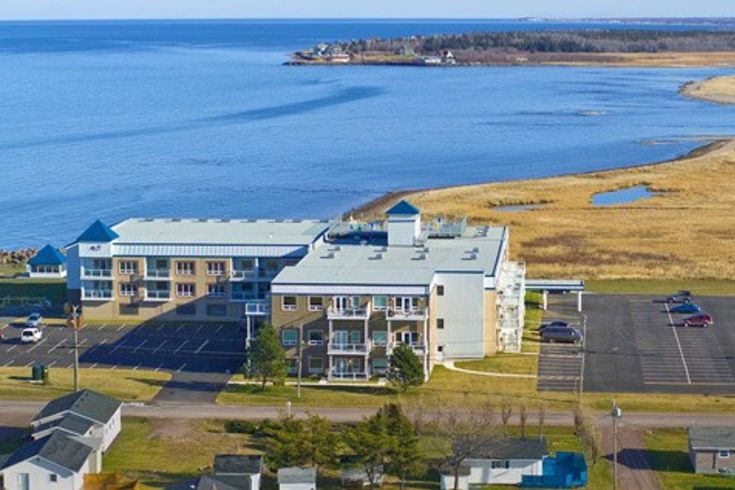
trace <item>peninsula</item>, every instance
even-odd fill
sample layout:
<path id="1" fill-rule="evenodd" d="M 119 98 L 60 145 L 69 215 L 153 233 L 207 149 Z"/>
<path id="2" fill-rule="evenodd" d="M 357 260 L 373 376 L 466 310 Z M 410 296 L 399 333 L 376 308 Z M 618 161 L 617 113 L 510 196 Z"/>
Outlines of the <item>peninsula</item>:
<path id="1" fill-rule="evenodd" d="M 703 100 L 725 104 L 735 104 L 735 76 L 719 76 L 700 81 L 691 82 L 682 86 L 681 93 L 688 96 Z"/>
<path id="2" fill-rule="evenodd" d="M 537 65 L 667 66 L 735 66 L 735 32 L 698 30 L 687 31 L 627 30 L 566 30 L 562 31 L 501 32 L 482 32 L 462 34 L 419 36 L 390 39 L 375 38 L 321 44 L 293 53 L 289 65 L 333 64 L 397 65 L 410 66 Z"/>

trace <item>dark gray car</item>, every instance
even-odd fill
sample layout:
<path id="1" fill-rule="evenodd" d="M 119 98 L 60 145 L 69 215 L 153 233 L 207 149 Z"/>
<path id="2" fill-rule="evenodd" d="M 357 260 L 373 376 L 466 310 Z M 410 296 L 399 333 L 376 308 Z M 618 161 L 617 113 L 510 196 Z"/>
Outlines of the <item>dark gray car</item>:
<path id="1" fill-rule="evenodd" d="M 560 342 L 581 343 L 583 339 L 582 333 L 578 329 L 571 327 L 556 326 L 543 329 L 541 333 L 541 338 L 542 342 Z"/>

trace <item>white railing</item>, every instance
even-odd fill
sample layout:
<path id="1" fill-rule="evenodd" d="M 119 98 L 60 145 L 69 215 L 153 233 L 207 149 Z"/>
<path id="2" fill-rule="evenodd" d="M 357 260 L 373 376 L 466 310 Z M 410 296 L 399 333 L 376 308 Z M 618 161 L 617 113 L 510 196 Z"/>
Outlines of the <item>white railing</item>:
<path id="1" fill-rule="evenodd" d="M 363 320 L 369 318 L 371 314 L 371 307 L 370 303 L 365 303 L 367 304 L 357 307 L 341 308 L 337 308 L 331 305 L 328 309 L 327 314 L 328 319 L 344 319 Z"/>
<path id="2" fill-rule="evenodd" d="M 328 343 L 328 354 L 358 355 L 362 355 L 367 354 L 370 350 L 371 346 L 371 342 L 363 343 L 340 343 L 332 341 Z"/>
<path id="3" fill-rule="evenodd" d="M 112 299 L 112 290 L 94 289 L 89 290 L 84 288 L 82 294 L 82 299 Z"/>
<path id="4" fill-rule="evenodd" d="M 428 345 L 424 342 L 415 342 L 411 343 L 397 342 L 390 342 L 387 347 L 387 353 L 389 356 L 397 345 L 407 345 L 411 347 L 415 354 L 419 356 L 423 356 L 427 355 L 428 351 Z"/>
<path id="5" fill-rule="evenodd" d="M 145 299 L 150 300 L 158 300 L 158 301 L 170 299 L 171 295 L 171 290 L 146 290 Z"/>
<path id="6" fill-rule="evenodd" d="M 256 275 L 256 271 L 251 269 L 252 270 L 232 270 L 230 274 L 230 278 L 235 280 L 249 278 L 253 277 Z"/>
<path id="7" fill-rule="evenodd" d="M 332 370 L 329 375 L 330 379 L 349 380 L 355 381 L 360 380 L 366 380 L 369 376 L 363 371 L 343 372 L 339 372 L 335 370 Z"/>
<path id="8" fill-rule="evenodd" d="M 387 313 L 389 319 L 408 320 L 423 320 L 427 318 L 427 307 L 414 307 L 409 309 L 403 309 L 389 308 Z"/>
<path id="9" fill-rule="evenodd" d="M 112 278 L 112 269 L 93 269 L 83 268 L 82 273 L 82 277 L 95 278 Z"/>
<path id="10" fill-rule="evenodd" d="M 170 276 L 170 269 L 146 269 L 145 273 L 145 277 L 156 278 L 169 278 Z"/>
<path id="11" fill-rule="evenodd" d="M 270 314 L 270 304 L 265 302 L 253 302 L 251 303 L 246 303 L 245 308 L 245 315 L 266 315 Z"/>

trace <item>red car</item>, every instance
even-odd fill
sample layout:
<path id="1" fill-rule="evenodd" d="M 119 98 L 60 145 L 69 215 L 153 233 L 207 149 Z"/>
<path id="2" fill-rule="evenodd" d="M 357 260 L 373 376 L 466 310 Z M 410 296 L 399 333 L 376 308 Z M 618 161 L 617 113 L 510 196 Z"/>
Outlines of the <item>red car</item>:
<path id="1" fill-rule="evenodd" d="M 703 313 L 699 313 L 684 319 L 682 323 L 686 327 L 694 326 L 703 327 L 707 327 L 713 324 L 713 318 L 708 314 Z"/>

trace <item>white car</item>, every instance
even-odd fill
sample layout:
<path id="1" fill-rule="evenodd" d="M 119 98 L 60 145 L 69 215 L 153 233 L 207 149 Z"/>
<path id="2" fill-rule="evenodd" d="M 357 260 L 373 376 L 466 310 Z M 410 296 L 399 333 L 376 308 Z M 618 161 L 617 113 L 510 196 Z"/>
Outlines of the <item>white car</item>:
<path id="1" fill-rule="evenodd" d="M 43 318 L 41 314 L 37 313 L 32 313 L 27 319 L 25 322 L 25 327 L 36 327 L 36 328 L 41 326 L 43 322 Z"/>
<path id="2" fill-rule="evenodd" d="M 26 328 L 22 330 L 20 339 L 21 343 L 36 343 L 42 339 L 42 332 L 39 328 L 33 327 L 31 328 Z"/>

